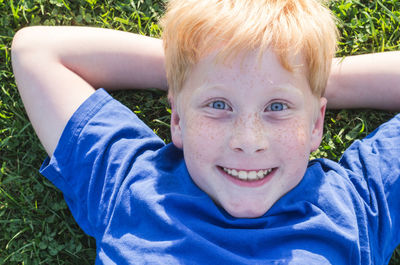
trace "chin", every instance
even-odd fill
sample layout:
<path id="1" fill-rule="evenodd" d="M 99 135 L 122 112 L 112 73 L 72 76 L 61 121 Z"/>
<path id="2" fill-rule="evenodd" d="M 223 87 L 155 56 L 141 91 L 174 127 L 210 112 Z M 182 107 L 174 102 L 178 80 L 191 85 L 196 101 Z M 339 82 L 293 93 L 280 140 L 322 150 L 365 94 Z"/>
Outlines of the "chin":
<path id="1" fill-rule="evenodd" d="M 236 218 L 257 218 L 262 216 L 271 208 L 269 207 L 245 207 L 232 206 L 223 208 L 232 216 Z"/>

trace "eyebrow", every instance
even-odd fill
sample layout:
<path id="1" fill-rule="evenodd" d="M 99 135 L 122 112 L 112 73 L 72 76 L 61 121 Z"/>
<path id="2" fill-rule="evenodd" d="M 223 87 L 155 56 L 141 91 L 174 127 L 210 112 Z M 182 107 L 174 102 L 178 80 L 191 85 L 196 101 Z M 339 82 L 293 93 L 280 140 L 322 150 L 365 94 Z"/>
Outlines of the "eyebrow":
<path id="1" fill-rule="evenodd" d="M 229 88 L 219 84 L 213 84 L 205 83 L 198 87 L 198 89 L 201 93 L 202 92 L 206 90 L 215 90 L 220 91 L 229 92 Z"/>
<path id="2" fill-rule="evenodd" d="M 277 92 L 292 93 L 290 94 L 295 93 L 299 95 L 301 95 L 304 93 L 301 93 L 301 89 L 289 83 L 283 83 L 276 86 L 273 86 L 270 90 L 270 92 Z M 204 91 L 205 89 L 218 90 L 226 92 L 229 92 L 229 88 L 219 84 L 208 84 L 206 83 L 199 87 L 200 91 Z"/>
<path id="3" fill-rule="evenodd" d="M 291 93 L 295 93 L 299 95 L 303 95 L 303 92 L 302 94 L 301 89 L 289 83 L 283 83 L 285 84 L 281 84 L 278 86 L 274 86 L 271 90 L 271 92 L 278 92 Z"/>

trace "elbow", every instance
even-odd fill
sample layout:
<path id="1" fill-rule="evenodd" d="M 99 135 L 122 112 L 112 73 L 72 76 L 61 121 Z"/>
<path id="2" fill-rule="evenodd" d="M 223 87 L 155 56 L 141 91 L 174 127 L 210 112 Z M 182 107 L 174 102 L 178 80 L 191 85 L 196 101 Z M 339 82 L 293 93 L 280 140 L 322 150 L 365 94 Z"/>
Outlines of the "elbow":
<path id="1" fill-rule="evenodd" d="M 14 35 L 11 46 L 11 61 L 14 74 L 17 83 L 17 87 L 19 88 L 18 84 L 19 78 L 24 73 L 26 66 L 26 59 L 29 53 L 32 53 L 30 45 L 32 36 L 32 31 L 30 27 L 21 29 Z"/>
<path id="2" fill-rule="evenodd" d="M 24 81 L 45 64 L 46 52 L 47 49 L 45 41 L 43 38 L 42 27 L 40 26 L 33 27 L 28 27 L 20 29 L 14 36 L 11 46 L 11 62 L 14 74 L 15 80 L 17 84 L 18 89 L 21 93 L 21 89 L 26 89 L 30 87 Z"/>
<path id="3" fill-rule="evenodd" d="M 27 27 L 21 29 L 17 31 L 13 38 L 11 49 L 12 55 L 17 54 L 24 50 L 25 50 L 30 47 L 30 43 L 34 42 L 33 41 L 34 33 L 33 35 L 32 28 L 34 27 Z"/>
<path id="4" fill-rule="evenodd" d="M 21 29 L 14 35 L 11 46 L 11 60 L 14 73 L 16 72 L 21 64 L 23 59 L 30 54 L 34 53 L 32 45 L 34 45 L 34 39 L 33 41 L 34 35 L 32 31 L 33 31 L 31 27 L 26 27 L 28 28 L 23 28 Z"/>
<path id="5" fill-rule="evenodd" d="M 22 54 L 36 53 L 39 49 L 43 49 L 44 44 L 42 33 L 42 26 L 35 26 L 31 27 L 26 27 L 21 29 L 17 31 L 13 38 L 11 46 L 11 54 L 12 58 L 17 57 Z"/>

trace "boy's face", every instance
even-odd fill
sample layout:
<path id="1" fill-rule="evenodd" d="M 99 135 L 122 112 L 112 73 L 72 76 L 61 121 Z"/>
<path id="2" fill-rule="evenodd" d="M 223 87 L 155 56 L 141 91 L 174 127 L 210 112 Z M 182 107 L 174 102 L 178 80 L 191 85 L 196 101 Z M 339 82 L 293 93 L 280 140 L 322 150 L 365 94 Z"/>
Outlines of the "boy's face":
<path id="1" fill-rule="evenodd" d="M 301 181 L 306 169 L 310 152 L 318 148 L 322 136 L 324 115 L 326 103 L 324 98 L 318 99 L 312 95 L 303 67 L 291 73 L 284 69 L 272 51 L 265 51 L 260 64 L 257 58 L 257 53 L 251 53 L 243 59 L 237 58 L 227 65 L 216 63 L 215 58 L 216 53 L 212 53 L 200 60 L 188 77 L 172 111 L 171 128 L 173 142 L 178 147 L 183 149 L 186 164 L 193 181 L 219 205 L 234 217 L 258 217 L 267 212 L 276 201 L 297 185 Z M 300 55 L 293 59 L 294 65 L 299 65 L 303 63 Z"/>

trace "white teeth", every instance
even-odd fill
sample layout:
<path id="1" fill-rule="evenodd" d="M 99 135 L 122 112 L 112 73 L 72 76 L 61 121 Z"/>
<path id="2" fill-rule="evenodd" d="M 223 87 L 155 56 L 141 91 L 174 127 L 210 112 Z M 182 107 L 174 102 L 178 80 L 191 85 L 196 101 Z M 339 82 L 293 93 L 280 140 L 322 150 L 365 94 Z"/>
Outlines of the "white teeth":
<path id="1" fill-rule="evenodd" d="M 247 178 L 250 180 L 256 180 L 257 178 L 257 173 L 259 173 L 255 171 L 251 171 L 247 174 Z"/>
<path id="2" fill-rule="evenodd" d="M 243 171 L 239 171 L 238 176 L 240 179 L 245 180 L 247 179 L 247 172 Z"/>
<path id="3" fill-rule="evenodd" d="M 271 169 L 262 170 L 256 171 L 238 171 L 234 169 L 224 168 L 223 169 L 223 170 L 232 176 L 240 179 L 241 180 L 255 180 L 264 178 L 267 175 L 273 170 Z"/>
<path id="4" fill-rule="evenodd" d="M 271 169 L 266 169 L 268 170 L 264 170 L 264 174 L 268 174 L 273 170 Z"/>

